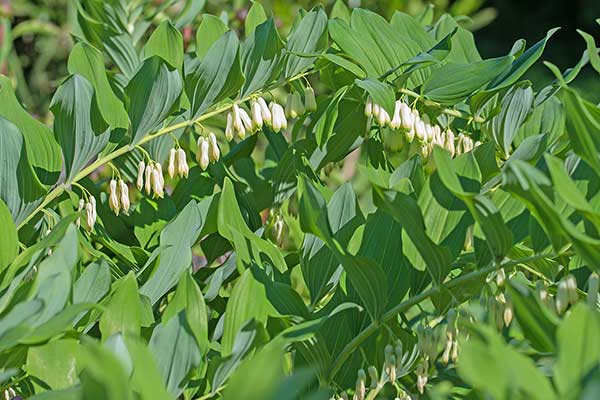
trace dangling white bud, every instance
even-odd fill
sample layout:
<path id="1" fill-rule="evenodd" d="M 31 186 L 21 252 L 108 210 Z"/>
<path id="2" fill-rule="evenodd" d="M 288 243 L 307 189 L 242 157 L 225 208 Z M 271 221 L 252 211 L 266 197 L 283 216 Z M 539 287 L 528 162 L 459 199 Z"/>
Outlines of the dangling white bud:
<path id="1" fill-rule="evenodd" d="M 93 228 L 95 221 L 93 217 L 94 215 L 93 209 L 93 205 L 89 202 L 85 204 L 86 216 L 86 229 L 90 232 Z"/>
<path id="2" fill-rule="evenodd" d="M 400 104 L 400 109 L 401 127 L 406 130 L 412 130 L 412 129 L 414 125 L 414 116 L 410 108 L 406 103 L 402 102 Z"/>
<path id="3" fill-rule="evenodd" d="M 272 114 L 264 99 L 260 96 L 257 100 L 258 105 L 259 105 L 262 117 L 263 122 L 268 126 L 272 126 Z"/>
<path id="4" fill-rule="evenodd" d="M 274 102 L 270 102 L 270 109 L 272 114 L 273 124 L 273 131 L 277 133 L 281 130 L 287 128 L 287 122 L 284 110 L 282 106 Z"/>
<path id="5" fill-rule="evenodd" d="M 215 162 L 219 160 L 220 156 L 220 150 L 217 142 L 216 135 L 212 132 L 210 132 L 208 136 L 209 148 L 208 155 L 209 153 L 209 159 L 211 162 Z"/>
<path id="6" fill-rule="evenodd" d="M 117 191 L 117 181 L 113 179 L 112 179 L 109 184 L 109 207 L 118 217 L 120 209 L 120 205 L 118 196 Z"/>
<path id="7" fill-rule="evenodd" d="M 427 133 L 424 122 L 420 119 L 416 119 L 414 125 L 414 129 L 416 138 L 421 142 L 425 142 L 427 137 Z"/>
<path id="8" fill-rule="evenodd" d="M 405 137 L 408 143 L 412 143 L 414 139 L 415 135 L 415 132 L 413 128 L 412 127 L 405 131 Z"/>
<path id="9" fill-rule="evenodd" d="M 513 307 L 512 302 L 508 301 L 506 301 L 506 303 L 504 307 L 503 316 L 503 320 L 506 327 L 510 327 L 509 326 L 513 318 Z"/>
<path id="10" fill-rule="evenodd" d="M 444 133 L 444 147 L 450 152 L 452 157 L 454 157 L 455 153 L 455 137 L 453 132 L 449 127 Z"/>
<path id="11" fill-rule="evenodd" d="M 569 304 L 574 305 L 578 302 L 579 298 L 577 290 L 577 283 L 575 278 L 573 275 L 569 274 L 566 278 L 567 286 L 569 297 Z"/>
<path id="12" fill-rule="evenodd" d="M 77 211 L 80 212 L 82 211 L 85 205 L 85 201 L 82 199 L 80 199 L 78 203 L 78 206 Z M 80 217 L 78 217 L 75 223 L 77 228 L 81 227 L 80 226 Z"/>
<path id="13" fill-rule="evenodd" d="M 371 381 L 370 388 L 374 389 L 378 386 L 379 382 L 378 372 L 374 365 L 370 366 L 369 366 L 367 371 L 369 375 Z"/>
<path id="14" fill-rule="evenodd" d="M 501 288 L 504 286 L 506 279 L 506 274 L 504 269 L 502 268 L 496 272 L 496 282 L 497 286 Z"/>
<path id="15" fill-rule="evenodd" d="M 171 148 L 169 154 L 168 164 L 168 168 L 167 170 L 170 178 L 173 178 L 175 174 L 175 160 L 177 152 L 176 148 Z"/>
<path id="16" fill-rule="evenodd" d="M 358 375 L 356 383 L 355 391 L 355 395 L 357 399 L 358 400 L 363 400 L 365 399 L 366 391 L 366 375 L 364 370 L 360 369 L 358 372 Z"/>
<path id="17" fill-rule="evenodd" d="M 119 190 L 121 207 L 125 213 L 128 213 L 130 206 L 129 189 L 127 185 L 123 180 L 119 180 Z"/>
<path id="18" fill-rule="evenodd" d="M 568 306 L 569 302 L 569 296 L 567 282 L 563 279 L 559 282 L 558 286 L 555 301 L 556 310 L 559 315 L 562 315 L 566 310 Z"/>
<path id="19" fill-rule="evenodd" d="M 378 115 L 377 120 L 379 127 L 383 127 L 387 126 L 390 122 L 390 118 L 388 113 L 387 112 L 384 108 L 380 106 Z"/>
<path id="20" fill-rule="evenodd" d="M 177 151 L 176 162 L 177 160 L 177 172 L 180 177 L 184 177 L 187 178 L 189 173 L 189 167 L 187 163 L 187 157 L 185 151 L 181 148 L 180 147 Z"/>
<path id="21" fill-rule="evenodd" d="M 94 225 L 97 219 L 97 215 L 96 200 L 94 196 L 90 196 L 89 201 L 92 206 L 92 215 L 94 223 Z"/>
<path id="22" fill-rule="evenodd" d="M 373 116 L 373 103 L 370 97 L 368 97 L 366 102 L 364 111 L 364 115 L 367 117 L 369 117 Z"/>
<path id="23" fill-rule="evenodd" d="M 149 162 L 145 170 L 145 188 L 146 194 L 150 194 L 152 190 L 152 173 L 154 168 L 153 167 L 152 162 Z"/>
<path id="24" fill-rule="evenodd" d="M 155 168 L 158 172 L 158 174 L 160 182 L 161 187 L 165 188 L 164 187 L 164 178 L 162 170 L 162 165 L 159 163 L 155 163 Z"/>
<path id="25" fill-rule="evenodd" d="M 372 115 L 376 123 L 379 123 L 380 113 L 382 109 L 381 108 L 379 105 L 373 102 L 372 105 Z"/>
<path id="26" fill-rule="evenodd" d="M 139 162 L 138 167 L 138 172 L 136 185 L 139 191 L 140 190 L 141 191 L 144 185 L 144 178 L 145 164 L 143 160 Z"/>
<path id="27" fill-rule="evenodd" d="M 197 160 L 201 169 L 206 170 L 209 164 L 210 159 L 209 158 L 209 141 L 204 137 L 200 137 L 198 141 L 198 147 Z"/>
<path id="28" fill-rule="evenodd" d="M 401 106 L 402 102 L 399 100 L 395 102 L 395 104 L 394 113 L 390 123 L 391 128 L 396 130 L 400 128 L 402 123 L 400 114 Z"/>
<path id="29" fill-rule="evenodd" d="M 305 108 L 307 112 L 313 112 L 317 110 L 317 106 L 314 91 L 312 87 L 308 87 L 305 91 Z"/>
<path id="30" fill-rule="evenodd" d="M 254 132 L 252 120 L 244 108 L 239 108 L 239 114 L 246 132 L 250 132 L 250 133 Z"/>
<path id="31" fill-rule="evenodd" d="M 233 104 L 232 108 L 233 128 L 237 131 L 238 131 L 243 128 L 243 124 L 240 115 L 240 109 L 238 105 L 237 104 Z"/>
<path id="32" fill-rule="evenodd" d="M 234 113 L 230 112 L 227 115 L 227 120 L 225 132 L 225 137 L 227 141 L 231 141 L 232 140 L 234 135 L 233 120 L 233 114 Z"/>
<path id="33" fill-rule="evenodd" d="M 257 101 L 253 101 L 252 100 L 250 109 L 251 107 L 252 126 L 253 130 L 257 131 L 263 128 L 263 119 L 261 111 L 261 107 Z"/>
<path id="34" fill-rule="evenodd" d="M 151 178 L 151 183 L 153 192 L 156 197 L 163 198 L 164 196 L 163 184 L 161 182 L 161 175 L 158 168 L 157 168 L 159 164 L 155 164 L 157 166 L 152 169 Z"/>

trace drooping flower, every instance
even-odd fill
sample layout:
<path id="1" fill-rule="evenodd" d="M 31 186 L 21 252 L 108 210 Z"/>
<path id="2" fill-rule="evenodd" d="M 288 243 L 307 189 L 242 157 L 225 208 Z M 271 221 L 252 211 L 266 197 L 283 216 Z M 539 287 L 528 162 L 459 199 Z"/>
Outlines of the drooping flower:
<path id="1" fill-rule="evenodd" d="M 112 179 L 109 184 L 109 201 L 108 201 L 110 209 L 118 216 L 119 214 L 120 208 L 120 204 L 117 191 L 117 181 L 114 179 Z"/>
<path id="2" fill-rule="evenodd" d="M 145 164 L 143 160 L 141 160 L 138 165 L 138 172 L 136 185 L 138 189 L 138 190 L 142 191 L 144 184 L 144 178 Z"/>
<path id="3" fill-rule="evenodd" d="M 169 153 L 168 166 L 167 170 L 170 178 L 173 178 L 175 175 L 175 159 L 177 154 L 177 150 L 175 148 L 171 148 Z"/>
<path id="4" fill-rule="evenodd" d="M 176 167 L 177 173 L 180 177 L 184 177 L 187 178 L 189 173 L 189 167 L 187 163 L 187 159 L 185 151 L 181 148 L 180 147 L 177 151 L 176 158 Z"/>
<path id="5" fill-rule="evenodd" d="M 317 106 L 314 91 L 312 87 L 307 87 L 305 91 L 305 110 L 308 112 L 313 112 L 317 110 Z"/>

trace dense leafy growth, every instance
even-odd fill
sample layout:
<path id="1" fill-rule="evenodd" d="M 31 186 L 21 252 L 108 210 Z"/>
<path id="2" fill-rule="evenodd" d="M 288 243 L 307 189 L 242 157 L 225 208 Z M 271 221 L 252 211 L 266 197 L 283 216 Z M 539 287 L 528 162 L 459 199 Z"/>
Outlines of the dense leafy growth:
<path id="1" fill-rule="evenodd" d="M 430 7 L 417 17 L 398 12 L 389 21 L 366 9 L 349 10 L 339 1 L 329 17 L 321 7 L 300 13 L 286 36 L 257 1 L 250 10 L 241 36 L 217 16 L 201 15 L 195 40 L 183 40 L 180 20 L 155 22 L 158 11 L 140 2 L 81 0 L 77 8 L 78 34 L 68 60 L 68 73 L 52 98 L 53 127 L 46 126 L 24 111 L 8 78 L 0 76 L 0 384 L 5 396 L 38 399 L 225 399 L 432 398 L 557 399 L 596 398 L 600 381 L 600 313 L 598 309 L 598 275 L 600 264 L 600 109 L 568 86 L 588 63 L 600 73 L 600 58 L 593 37 L 581 32 L 588 48 L 574 67 L 563 72 L 546 62 L 557 78 L 550 85 L 536 89 L 523 76 L 541 56 L 555 30 L 528 47 L 519 40 L 508 54 L 485 60 L 479 55 L 473 35 L 448 14 L 434 20 Z M 186 25 L 201 10 L 185 10 Z"/>

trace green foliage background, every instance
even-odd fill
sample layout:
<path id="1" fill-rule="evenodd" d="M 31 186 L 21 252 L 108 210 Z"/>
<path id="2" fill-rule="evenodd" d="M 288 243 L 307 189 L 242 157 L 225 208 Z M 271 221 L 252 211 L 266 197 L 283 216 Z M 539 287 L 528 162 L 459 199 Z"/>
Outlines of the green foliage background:
<path id="1" fill-rule="evenodd" d="M 40 399 L 261 399 L 396 398 L 593 399 L 600 384 L 600 317 L 598 291 L 600 256 L 600 108 L 574 86 L 583 75 L 590 86 L 598 83 L 600 56 L 593 35 L 580 31 L 583 52 L 566 67 L 540 61 L 557 33 L 553 28 L 530 44 L 518 39 L 510 48 L 482 58 L 471 30 L 490 20 L 478 2 L 457 2 L 434 9 L 417 2 L 402 2 L 403 13 L 394 2 L 372 4 L 372 8 L 348 9 L 342 1 L 329 8 L 255 2 L 247 14 L 229 3 L 82 0 L 75 2 L 3 4 L 1 65 L 10 76 L 0 76 L 0 381 L 4 396 Z M 291 103 L 298 116 L 288 118 L 289 127 L 277 134 L 269 124 L 228 141 L 227 114 L 262 97 L 284 105 L 293 96 L 308 104 L 310 86 L 317 92 L 315 110 Z M 188 155 L 190 175 L 165 177 L 166 195 L 135 187 L 139 162 L 166 169 L 171 148 Z M 372 103 L 393 115 L 397 100 L 445 136 L 414 137 L 416 127 L 392 128 L 364 106 Z M 108 188 L 112 179 L 123 180 L 131 192 L 132 208 L 116 214 Z M 202 168 L 200 142 L 211 132 L 217 135 L 221 155 Z M 540 64 L 552 79 L 528 79 Z M 457 14 L 474 14 L 472 21 L 445 13 L 445 7 Z"/>

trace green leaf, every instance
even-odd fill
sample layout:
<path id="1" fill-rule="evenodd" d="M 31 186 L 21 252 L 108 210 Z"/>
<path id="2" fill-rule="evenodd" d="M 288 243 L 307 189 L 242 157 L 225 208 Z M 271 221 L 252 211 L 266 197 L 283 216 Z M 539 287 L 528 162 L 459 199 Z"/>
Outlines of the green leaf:
<path id="1" fill-rule="evenodd" d="M 166 293 L 179 282 L 180 278 L 191 265 L 192 261 L 192 254 L 191 247 L 198 240 L 202 226 L 202 219 L 195 201 L 191 201 L 186 206 L 178 215 L 178 216 L 167 225 L 160 234 L 160 259 L 158 264 L 150 277 L 140 289 L 140 293 L 148 297 L 153 305 Z"/>
<path id="2" fill-rule="evenodd" d="M 284 70 L 284 77 L 288 79 L 308 69 L 315 61 L 315 57 L 304 57 L 299 55 L 304 55 L 321 53 L 327 45 L 327 17 L 323 9 L 319 7 L 304 15 L 298 24 L 288 37 L 285 49 L 287 54 L 286 64 Z"/>
<path id="3" fill-rule="evenodd" d="M 512 55 L 503 57 L 495 58 L 472 62 L 467 64 L 461 64 L 449 63 L 434 71 L 429 78 L 423 85 L 421 93 L 430 99 L 448 105 L 453 105 L 465 99 L 477 91 L 485 84 L 504 72 L 509 68 L 513 59 Z"/>
<path id="4" fill-rule="evenodd" d="M 367 79 L 360 80 L 356 79 L 354 84 L 368 92 L 374 103 L 375 103 L 384 108 L 390 116 L 393 116 L 395 108 L 395 94 L 392 87 L 373 78 L 365 78 Z"/>
<path id="5" fill-rule="evenodd" d="M 500 113 L 492 118 L 483 129 L 493 138 L 497 145 L 506 155 L 510 154 L 511 147 L 514 139 L 518 133 L 520 127 L 527 117 L 531 109 L 534 98 L 533 90 L 529 82 L 522 82 L 512 87 L 502 99 Z"/>
<path id="6" fill-rule="evenodd" d="M 242 327 L 252 319 L 260 324 L 265 324 L 269 315 L 273 315 L 274 311 L 266 296 L 265 287 L 253 277 L 251 270 L 247 268 L 236 282 L 226 306 L 223 332 L 223 336 L 221 342 L 221 353 L 225 356 L 235 353 L 235 346 L 236 336 Z"/>
<path id="7" fill-rule="evenodd" d="M 470 335 L 470 340 L 460 342 L 461 360 L 458 364 L 458 374 L 470 385 L 495 399 L 508 399 L 520 395 L 532 399 L 555 399 L 556 396 L 549 381 L 536 367 L 532 360 L 505 343 L 501 337 L 489 327 L 479 325 L 474 333 Z"/>
<path id="8" fill-rule="evenodd" d="M 73 303 L 95 303 L 100 301 L 109 291 L 111 282 L 110 268 L 106 260 L 102 259 L 98 261 L 87 265 L 79 278 L 74 282 L 73 289 Z"/>
<path id="9" fill-rule="evenodd" d="M 208 14 L 203 14 L 202 21 L 198 28 L 196 35 L 196 54 L 199 59 L 203 59 L 210 48 L 228 29 L 227 25 L 223 21 L 223 20 L 215 16 Z"/>
<path id="10" fill-rule="evenodd" d="M 189 326 L 197 342 L 202 355 L 206 355 L 209 349 L 208 328 L 208 316 L 206 307 L 202 293 L 190 273 L 184 273 L 181 278 L 174 295 L 164 312 L 163 317 L 163 322 L 167 321 L 171 318 L 175 317 L 179 312 L 184 311 Z"/>
<path id="11" fill-rule="evenodd" d="M 564 88 L 561 92 L 567 116 L 566 123 L 567 133 L 568 133 L 572 150 L 576 153 L 583 159 L 600 175 L 600 159 L 599 155 L 600 147 L 600 137 L 596 134 L 600 129 L 600 109 L 593 104 L 583 99 L 572 89 L 568 88 Z"/>
<path id="12" fill-rule="evenodd" d="M 459 63 L 469 63 L 481 61 L 481 57 L 474 41 L 473 33 L 458 24 L 455 18 L 445 13 L 436 23 L 433 30 L 436 40 L 439 40 L 446 36 L 453 31 L 456 30 L 455 34 L 451 37 L 451 45 L 450 52 L 446 59 L 448 62 Z"/>
<path id="13" fill-rule="evenodd" d="M 543 52 L 547 42 L 550 38 L 559 28 L 553 28 L 547 32 L 546 37 L 535 44 L 525 51 L 522 55 L 512 62 L 510 69 L 492 81 L 488 86 L 486 90 L 497 90 L 508 87 L 518 81 L 539 58 Z"/>
<path id="14" fill-rule="evenodd" d="M 50 108 L 54 116 L 54 130 L 56 138 L 62 149 L 66 171 L 66 182 L 72 181 L 79 172 L 104 149 L 109 140 L 110 133 L 105 123 L 99 118 L 96 100 L 99 96 L 93 92 L 93 88 L 87 80 L 79 75 L 73 75 L 62 84 L 54 95 Z"/>
<path id="15" fill-rule="evenodd" d="M 273 17 L 269 19 L 257 26 L 249 36 L 241 47 L 240 54 L 242 69 L 245 81 L 240 94 L 242 98 L 266 86 L 273 81 L 277 79 L 281 72 L 283 56 L 283 44 L 276 29 Z M 254 7 L 259 3 L 255 3 Z"/>
<path id="16" fill-rule="evenodd" d="M 162 323 L 155 327 L 150 338 L 149 347 L 155 357 L 164 382 L 169 393 L 174 397 L 179 397 L 186 386 L 186 382 L 184 381 L 192 369 L 198 367 L 201 361 L 201 354 L 186 318 L 185 312 L 181 312 L 174 317 Z"/>
<path id="17" fill-rule="evenodd" d="M 77 362 L 79 346 L 78 342 L 73 339 L 60 339 L 43 345 L 29 348 L 25 368 L 29 375 L 38 379 L 53 390 L 65 389 L 75 385 L 78 381 L 77 372 Z"/>
<path id="18" fill-rule="evenodd" d="M 0 200 L 0 231 L 2 239 L 0 242 L 0 272 L 4 270 L 14 259 L 17 256 L 19 248 L 19 244 L 16 227 L 12 219 L 10 211 L 4 201 Z"/>
<path id="19" fill-rule="evenodd" d="M 556 323 L 555 319 L 546 307 L 542 304 L 539 301 L 529 288 L 516 282 L 510 281 L 507 287 L 510 299 L 514 307 L 516 317 L 525 337 L 530 341 L 532 346 L 539 351 L 549 353 L 555 351 L 555 345 Z"/>
<path id="20" fill-rule="evenodd" d="M 600 320 L 597 310 L 591 309 L 580 302 L 568 315 L 559 327 L 557 332 L 558 350 L 558 358 L 554 370 L 554 380 L 561 397 L 570 399 L 581 398 L 580 393 L 583 381 L 592 370 L 600 365 Z"/>
<path id="21" fill-rule="evenodd" d="M 251 36 L 254 31 L 256 27 L 268 20 L 264 9 L 260 2 L 256 1 L 252 1 L 252 5 L 246 16 L 244 23 L 244 31 L 247 38 Z"/>
<path id="22" fill-rule="evenodd" d="M 115 94 L 112 89 L 105 70 L 102 55 L 98 50 L 88 43 L 80 42 L 75 45 L 71 51 L 68 61 L 68 73 L 82 75 L 93 87 L 99 111 L 106 123 L 113 128 L 127 128 L 129 124 L 128 116 L 123 104 Z"/>
<path id="23" fill-rule="evenodd" d="M 386 275 L 380 266 L 374 260 L 365 257 L 343 256 L 341 262 L 348 277 L 373 321 L 378 321 L 386 307 L 388 303 L 387 291 L 388 292 Z"/>
<path id="24" fill-rule="evenodd" d="M 181 69 L 183 65 L 183 38 L 180 31 L 173 26 L 169 21 L 163 21 L 156 29 L 149 38 L 144 47 L 144 57 L 149 58 L 153 56 L 158 56 L 168 63 L 172 68 Z"/>
<path id="25" fill-rule="evenodd" d="M 119 333 L 126 337 L 130 336 L 135 337 L 139 336 L 141 323 L 141 305 L 136 278 L 132 271 L 125 276 L 113 284 L 113 293 L 100 320 L 100 332 L 105 340 L 114 334 Z"/>
<path id="26" fill-rule="evenodd" d="M 418 44 L 408 37 L 404 37 L 396 30 L 382 17 L 365 9 L 355 8 L 352 13 L 350 25 L 339 19 L 329 20 L 329 32 L 332 38 L 341 50 L 357 62 L 366 72 L 368 77 L 377 78 L 408 60 L 417 54 L 422 50 Z"/>
<path id="27" fill-rule="evenodd" d="M 199 65 L 185 77 L 185 90 L 191 104 L 191 112 L 192 118 L 196 118 L 214 104 L 236 93 L 245 81 L 241 71 L 238 51 L 239 41 L 234 31 L 228 31 L 219 38 L 209 49 Z"/>
<path id="28" fill-rule="evenodd" d="M 27 153 L 27 158 L 32 167 L 37 179 L 33 179 L 44 185 L 53 185 L 59 178 L 62 163 L 60 149 L 53 136 L 51 131 L 48 127 L 32 117 L 29 113 L 25 111 L 19 103 L 14 93 L 10 79 L 4 76 L 0 76 L 0 103 L 2 106 L 0 109 L 0 117 L 7 121 L 11 122 L 21 132 L 25 146 L 23 146 Z M 12 209 L 8 201 L 5 200 L 8 206 Z M 2 171 L 9 171 L 8 167 Z M 19 150 L 14 149 L 17 153 L 18 155 Z M 8 129 L 4 127 L 2 130 Z"/>
<path id="29" fill-rule="evenodd" d="M 160 369 L 157 365 L 157 361 L 144 340 L 130 337 L 125 339 L 126 346 L 134 367 L 132 373 L 130 382 L 133 390 L 137 392 L 143 400 L 164 400 L 175 398 L 170 395 L 166 388 L 162 378 Z"/>
<path id="30" fill-rule="evenodd" d="M 339 105 L 346 92 L 349 90 L 349 87 L 341 87 L 331 99 L 321 113 L 315 118 L 318 118 L 314 128 L 315 132 L 315 138 L 317 143 L 321 148 L 332 135 L 339 113 Z"/>
<path id="31" fill-rule="evenodd" d="M 128 98 L 128 109 L 132 130 L 131 144 L 137 144 L 146 136 L 159 127 L 170 114 L 175 111 L 182 89 L 182 80 L 178 70 L 169 68 L 159 57 L 153 56 L 144 61 L 140 68 L 131 79 L 125 89 L 125 93 Z"/>

